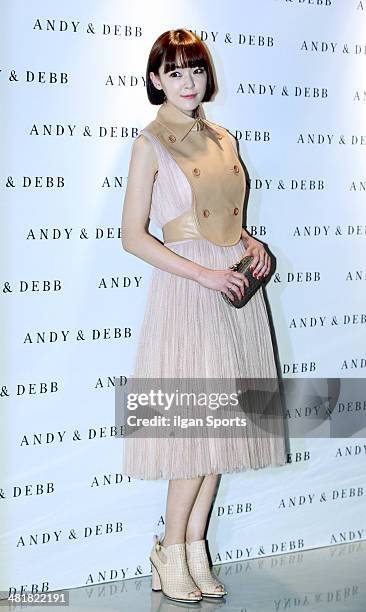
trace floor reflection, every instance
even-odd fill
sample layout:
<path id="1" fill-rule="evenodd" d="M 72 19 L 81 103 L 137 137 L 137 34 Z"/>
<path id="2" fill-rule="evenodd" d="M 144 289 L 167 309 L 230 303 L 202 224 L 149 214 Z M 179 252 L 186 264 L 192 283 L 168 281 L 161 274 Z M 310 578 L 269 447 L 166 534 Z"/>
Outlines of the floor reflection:
<path id="1" fill-rule="evenodd" d="M 366 541 L 348 544 L 227 564 L 215 566 L 214 571 L 219 580 L 223 581 L 229 593 L 222 601 L 205 598 L 198 603 L 182 604 L 169 600 L 160 592 L 152 592 L 151 587 L 151 576 L 108 583 L 96 586 L 69 590 L 70 599 L 69 612 L 78 612 L 103 610 L 154 612 L 172 612 L 176 610 L 196 610 L 214 612 L 223 609 L 227 612 L 260 612 L 300 610 L 326 612 L 366 612 Z M 42 607 L 43 611 L 55 612 L 55 607 Z M 22 605 L 22 610 L 35 608 Z"/>

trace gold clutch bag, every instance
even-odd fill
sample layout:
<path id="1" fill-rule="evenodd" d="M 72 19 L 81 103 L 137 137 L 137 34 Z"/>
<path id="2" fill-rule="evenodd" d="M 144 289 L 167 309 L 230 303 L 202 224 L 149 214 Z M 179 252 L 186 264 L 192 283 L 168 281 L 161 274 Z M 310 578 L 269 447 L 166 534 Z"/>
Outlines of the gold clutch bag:
<path id="1" fill-rule="evenodd" d="M 221 292 L 224 299 L 230 306 L 237 308 L 242 308 L 252 297 L 263 283 L 264 277 L 260 278 L 254 277 L 250 269 L 249 269 L 253 259 L 253 256 L 246 256 L 238 262 L 229 268 L 233 270 L 242 273 L 246 276 L 249 281 L 249 287 L 244 286 L 244 297 L 240 299 L 236 296 L 236 294 L 229 290 L 235 299 L 232 301 L 225 293 Z"/>

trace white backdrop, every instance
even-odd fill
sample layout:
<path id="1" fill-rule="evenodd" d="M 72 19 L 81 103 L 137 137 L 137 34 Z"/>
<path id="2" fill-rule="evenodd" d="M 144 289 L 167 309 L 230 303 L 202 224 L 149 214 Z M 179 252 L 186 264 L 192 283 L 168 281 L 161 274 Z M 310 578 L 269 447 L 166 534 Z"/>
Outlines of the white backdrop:
<path id="1" fill-rule="evenodd" d="M 239 140 L 241 156 L 252 179 L 246 227 L 267 243 L 277 258 L 277 272 L 267 287 L 283 377 L 363 378 L 366 366 L 365 341 L 365 188 L 366 121 L 365 117 L 366 3 L 354 0 L 279 0 L 169 3 L 161 0 L 129 4 L 120 0 L 52 3 L 12 1 L 2 12 L 3 59 L 0 76 L 3 105 L 2 140 L 2 249 L 1 520 L 1 591 L 50 590 L 102 583 L 149 574 L 152 534 L 163 531 L 167 481 L 136 481 L 121 473 L 122 441 L 114 432 L 114 376 L 130 376 L 152 267 L 122 250 L 120 238 L 121 211 L 133 138 L 158 112 L 147 100 L 144 78 L 148 53 L 158 35 L 169 28 L 188 27 L 202 37 L 212 54 L 220 88 L 214 102 L 204 105 L 207 118 L 228 128 Z M 365 539 L 365 490 L 364 395 L 361 386 L 351 385 L 333 412 L 338 438 L 330 437 L 329 421 L 317 437 L 292 437 L 287 466 L 223 476 L 213 511 L 208 534 L 213 563 L 260 557 Z M 288 412 L 289 423 L 303 419 L 306 410 L 299 396 Z"/>

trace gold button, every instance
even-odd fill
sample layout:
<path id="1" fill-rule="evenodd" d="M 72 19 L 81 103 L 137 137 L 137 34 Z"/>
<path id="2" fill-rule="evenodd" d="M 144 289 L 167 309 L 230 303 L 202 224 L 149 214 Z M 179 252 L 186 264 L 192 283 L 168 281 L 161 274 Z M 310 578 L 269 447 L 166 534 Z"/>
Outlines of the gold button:
<path id="1" fill-rule="evenodd" d="M 176 141 L 176 137 L 173 135 L 169 135 L 168 140 L 169 138 L 169 141 L 173 143 L 174 142 Z"/>
<path id="2" fill-rule="evenodd" d="M 238 165 L 235 164 L 233 167 L 234 172 L 237 173 L 239 172 L 239 168 Z"/>
<path id="3" fill-rule="evenodd" d="M 239 208 L 235 207 L 233 211 L 235 216 L 236 215 L 239 213 Z"/>
<path id="4" fill-rule="evenodd" d="M 200 170 L 199 168 L 195 168 L 193 169 L 193 173 L 195 176 L 199 176 L 200 174 Z"/>
<path id="5" fill-rule="evenodd" d="M 210 211 L 208 209 L 204 209 L 203 212 L 204 217 L 208 217 L 210 215 Z"/>

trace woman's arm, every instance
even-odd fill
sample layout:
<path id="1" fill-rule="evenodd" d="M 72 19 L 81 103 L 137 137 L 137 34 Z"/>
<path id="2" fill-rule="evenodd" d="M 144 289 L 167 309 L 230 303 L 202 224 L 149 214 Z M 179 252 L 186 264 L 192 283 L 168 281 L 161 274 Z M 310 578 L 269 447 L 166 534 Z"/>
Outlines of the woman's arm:
<path id="1" fill-rule="evenodd" d="M 129 167 L 128 180 L 124 201 L 121 225 L 121 237 L 123 249 L 142 259 L 152 265 L 166 271 L 197 281 L 199 273 L 207 269 L 173 252 L 147 231 L 150 211 L 152 190 L 155 175 L 158 170 L 156 158 L 151 143 L 141 134 L 134 140 Z"/>

